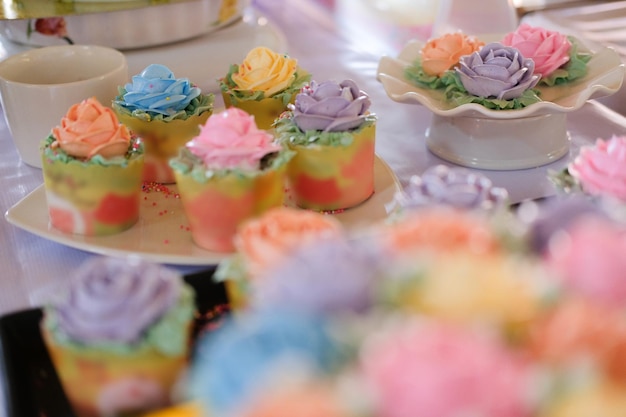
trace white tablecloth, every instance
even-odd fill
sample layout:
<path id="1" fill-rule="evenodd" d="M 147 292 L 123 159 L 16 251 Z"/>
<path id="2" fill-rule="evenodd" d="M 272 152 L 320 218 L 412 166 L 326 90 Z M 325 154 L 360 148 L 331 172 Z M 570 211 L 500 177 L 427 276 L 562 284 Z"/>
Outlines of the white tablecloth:
<path id="1" fill-rule="evenodd" d="M 267 17 L 276 28 L 285 35 L 287 52 L 299 60 L 300 65 L 310 71 L 316 80 L 353 78 L 372 97 L 372 109 L 378 116 L 376 151 L 392 168 L 402 184 L 406 184 L 411 175 L 421 174 L 427 167 L 444 162 L 428 152 L 424 144 L 425 132 L 432 114 L 422 106 L 396 103 L 388 98 L 382 86 L 376 79 L 377 64 L 382 54 L 395 55 L 398 51 L 398 36 L 405 36 L 406 32 L 380 32 L 379 43 L 372 43 L 362 26 L 346 23 L 349 13 L 339 10 L 331 14 L 328 9 L 313 5 L 303 0 L 259 0 L 254 3 L 259 18 Z M 93 254 L 54 243 L 13 226 L 2 218 L 0 224 L 0 314 L 31 307 L 42 290 L 66 279 L 79 265 Z M 607 137 L 613 134 L 626 134 L 626 119 L 596 102 L 590 102 L 581 109 L 568 115 L 568 129 L 572 137 L 572 149 L 569 155 L 548 166 L 520 171 L 481 171 L 493 180 L 494 185 L 508 188 L 513 202 L 554 194 L 554 189 L 546 177 L 547 169 L 561 169 L 582 144 L 591 142 L 597 137 Z M 42 183 L 41 171 L 23 164 L 19 159 L 4 121 L 0 118 L 0 212 L 4 213 Z M 183 272 L 198 268 L 176 266 Z"/>

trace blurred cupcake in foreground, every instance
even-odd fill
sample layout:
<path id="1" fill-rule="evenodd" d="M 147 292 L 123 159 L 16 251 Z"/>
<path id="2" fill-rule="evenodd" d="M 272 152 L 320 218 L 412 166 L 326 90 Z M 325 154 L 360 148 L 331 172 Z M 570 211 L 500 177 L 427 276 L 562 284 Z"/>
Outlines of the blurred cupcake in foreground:
<path id="1" fill-rule="evenodd" d="M 191 399 L 199 402 L 204 409 L 204 415 L 218 415 L 244 417 L 277 415 L 270 412 L 277 404 L 272 404 L 276 397 L 285 399 L 284 394 L 291 392 L 299 397 L 303 402 L 299 407 L 307 407 L 313 400 L 313 410 L 331 410 L 335 408 L 329 401 L 325 377 L 335 372 L 342 360 L 342 350 L 334 339 L 326 318 L 307 314 L 284 314 L 280 309 L 276 311 L 266 311 L 229 319 L 217 330 L 199 340 L 196 354 L 191 368 L 189 386 Z M 306 387 L 312 388 L 312 397 L 307 396 Z M 294 407 L 293 402 L 288 400 L 284 407 Z M 297 413 L 288 415 L 301 415 Z"/>
<path id="2" fill-rule="evenodd" d="M 234 241 L 236 253 L 222 261 L 218 266 L 215 276 L 217 280 L 225 281 L 231 305 L 236 308 L 248 307 L 250 293 L 254 287 L 263 286 L 263 277 L 269 274 L 273 267 L 281 264 L 293 254 L 299 246 L 312 245 L 316 242 L 343 236 L 345 232 L 342 225 L 333 217 L 314 212 L 287 207 L 280 207 L 269 210 L 262 215 L 243 223 L 237 231 Z"/>
<path id="3" fill-rule="evenodd" d="M 404 189 L 396 193 L 393 200 L 388 207 L 389 212 L 399 214 L 416 209 L 441 205 L 463 210 L 483 210 L 491 213 L 505 208 L 508 201 L 508 193 L 506 189 L 493 186 L 492 181 L 484 175 L 462 168 L 452 168 L 442 165 L 438 165 L 429 168 L 420 176 L 415 175 L 410 178 L 409 183 Z"/>
<path id="4" fill-rule="evenodd" d="M 119 93 L 112 105 L 121 122 L 127 126 L 133 134 L 139 136 L 145 146 L 146 162 L 144 169 L 144 180 L 162 183 L 173 183 L 175 179 L 168 163 L 169 159 L 177 155 L 179 148 L 199 133 L 199 126 L 203 124 L 213 112 L 214 94 L 202 94 L 201 90 L 186 78 L 176 78 L 171 70 L 165 66 L 157 64 L 150 64 L 139 74 L 132 76 L 132 81 L 119 89 Z"/>
<path id="5" fill-rule="evenodd" d="M 221 90 L 226 107 L 235 106 L 253 115 L 258 126 L 262 129 L 270 129 L 278 116 L 287 109 L 287 104 L 294 101 L 296 93 L 310 80 L 310 74 L 298 66 L 297 60 L 285 54 L 279 54 L 266 47 L 256 47 L 248 52 L 242 63 L 231 65 L 227 75 L 219 80 Z"/>
<path id="6" fill-rule="evenodd" d="M 289 166 L 290 188 L 296 204 L 300 207 L 319 211 L 330 211 L 351 208 L 367 200 L 374 192 L 374 175 L 376 116 L 368 111 L 372 102 L 366 92 L 362 92 L 353 80 L 345 80 L 341 82 L 328 81 L 320 83 L 313 81 L 296 96 L 295 104 L 276 121 L 276 129 L 279 140 L 297 153 Z"/>
<path id="7" fill-rule="evenodd" d="M 461 327 L 431 320 L 414 317 L 400 318 L 383 326 L 366 338 L 361 348 L 359 362 L 360 372 L 376 404 L 369 415 L 392 417 L 425 416 L 492 416 L 529 417 L 536 404 L 530 394 L 533 382 L 532 369 L 518 354 L 506 348 L 497 338 Z M 497 396 L 493 390 L 495 386 L 499 387 Z"/>
<path id="8" fill-rule="evenodd" d="M 260 215 L 271 208 L 281 206 L 285 199 L 286 167 L 293 153 L 274 141 L 273 136 L 257 127 L 252 116 L 240 109 L 230 108 L 209 118 L 201 128 L 199 134 L 182 147 L 177 157 L 171 159 L 170 164 L 174 172 L 184 210 L 190 225 L 193 241 L 202 248 L 218 252 L 230 252 L 235 249 L 233 238 L 239 226 L 246 220 Z"/>
<path id="9" fill-rule="evenodd" d="M 147 411 L 167 406 L 171 400 L 172 388 L 187 365 L 192 321 L 195 307 L 193 291 L 174 270 L 132 259 L 94 258 L 81 266 L 69 283 L 66 291 L 44 306 L 44 316 L 41 326 L 43 338 L 64 390 L 76 414 L 81 417 L 120 415 Z"/>
<path id="10" fill-rule="evenodd" d="M 119 233 L 133 226 L 139 219 L 142 170 L 144 165 L 143 147 L 130 134 L 127 128 L 119 122 L 114 112 L 100 103 L 93 97 L 72 106 L 62 119 L 60 125 L 53 128 L 51 134 L 42 142 L 42 165 L 50 222 L 53 227 L 65 233 L 92 236 L 98 236 Z"/>

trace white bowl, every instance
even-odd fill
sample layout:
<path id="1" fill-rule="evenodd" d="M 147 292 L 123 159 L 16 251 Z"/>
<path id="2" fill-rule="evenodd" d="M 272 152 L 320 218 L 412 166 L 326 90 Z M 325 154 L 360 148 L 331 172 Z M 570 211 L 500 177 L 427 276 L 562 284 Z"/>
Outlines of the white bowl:
<path id="1" fill-rule="evenodd" d="M 410 41 L 396 58 L 383 56 L 378 65 L 377 78 L 383 85 L 388 96 L 396 102 L 425 105 L 434 115 L 432 121 L 426 132 L 426 144 L 429 150 L 443 159 L 456 164 L 476 168 L 496 170 L 514 170 L 536 167 L 550 163 L 566 154 L 569 148 L 569 139 L 566 129 L 566 113 L 579 109 L 590 99 L 611 95 L 620 89 L 624 76 L 624 65 L 619 55 L 612 48 L 602 47 L 592 50 L 583 45 L 581 49 L 586 49 L 593 53 L 586 76 L 565 85 L 552 87 L 542 86 L 535 87 L 540 91 L 541 101 L 518 110 L 492 110 L 475 103 L 456 106 L 445 98 L 443 91 L 417 86 L 407 81 L 404 75 L 405 68 L 413 64 L 424 44 L 419 41 Z"/>
<path id="2" fill-rule="evenodd" d="M 218 0 L 189 0 L 177 2 L 154 4 L 147 2 L 139 2 L 135 8 L 109 11 L 115 4 L 110 3 L 72 2 L 72 12 L 57 17 L 63 19 L 60 27 L 54 24 L 60 31 L 51 28 L 49 35 L 36 30 L 37 21 L 45 18 L 28 18 L 12 20 L 8 19 L 0 20 L 0 34 L 12 41 L 30 46 L 46 46 L 66 44 L 70 41 L 76 44 L 107 46 L 118 49 L 130 49 L 161 45 L 188 39 L 214 31 L 240 18 L 246 1 Z M 129 2 L 118 3 L 123 5 Z"/>

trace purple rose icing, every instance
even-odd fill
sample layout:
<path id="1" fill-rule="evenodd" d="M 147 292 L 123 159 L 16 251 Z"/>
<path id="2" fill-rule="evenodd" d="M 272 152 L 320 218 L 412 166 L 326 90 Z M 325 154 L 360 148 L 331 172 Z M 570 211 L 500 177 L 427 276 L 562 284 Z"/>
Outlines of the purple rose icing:
<path id="1" fill-rule="evenodd" d="M 437 205 L 445 205 L 467 210 L 476 209 L 493 210 L 501 207 L 508 201 L 508 193 L 505 188 L 493 187 L 490 179 L 480 174 L 461 168 L 449 168 L 443 165 L 439 165 L 427 169 L 421 176 L 412 176 L 408 185 L 400 192 L 395 195 L 394 206 L 400 209 L 414 209 L 419 207 Z"/>
<path id="2" fill-rule="evenodd" d="M 504 100 L 510 100 L 521 96 L 523 92 L 535 86 L 539 80 L 539 75 L 533 75 L 534 69 L 534 61 L 523 57 L 518 49 L 497 43 L 489 43 L 479 50 L 469 55 L 461 57 L 459 66 L 456 70 L 465 89 L 474 96 Z"/>
<path id="3" fill-rule="evenodd" d="M 313 81 L 296 96 L 295 104 L 289 106 L 293 113 L 293 122 L 303 131 L 320 131 L 331 132 L 351 130 L 360 126 L 364 121 L 371 103 L 368 95 L 359 89 L 355 82 L 351 80 L 345 80 L 340 83 L 329 81 L 318 83 Z"/>
<path id="4" fill-rule="evenodd" d="M 343 238 L 332 237 L 319 240 L 298 247 L 291 256 L 279 265 L 269 269 L 267 273 L 258 280 L 259 285 L 253 288 L 251 304 L 254 308 L 262 310 L 273 309 L 277 306 L 293 311 L 302 311 L 315 314 L 329 314 L 343 312 L 364 312 L 372 305 L 376 280 L 379 275 L 382 263 L 375 246 L 367 240 L 350 241 Z"/>
<path id="5" fill-rule="evenodd" d="M 177 301 L 183 285 L 178 272 L 158 265 L 139 261 L 102 257 L 91 260 L 83 264 L 78 270 L 65 297 L 53 307 L 56 312 L 58 326 L 70 339 L 84 343 L 112 342 L 131 343 L 138 341 L 149 326 L 155 322 Z"/>

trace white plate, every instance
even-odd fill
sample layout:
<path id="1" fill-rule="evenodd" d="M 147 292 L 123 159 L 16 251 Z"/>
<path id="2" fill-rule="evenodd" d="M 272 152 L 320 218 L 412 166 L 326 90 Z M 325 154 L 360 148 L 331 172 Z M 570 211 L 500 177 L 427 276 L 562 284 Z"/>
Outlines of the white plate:
<path id="1" fill-rule="evenodd" d="M 624 66 L 619 55 L 614 49 L 598 46 L 593 49 L 594 55 L 588 63 L 588 72 L 586 76 L 565 86 L 548 87 L 544 86 L 537 87 L 543 100 L 518 110 L 492 110 L 474 102 L 456 107 L 446 99 L 442 91 L 419 87 L 412 84 L 405 79 L 404 72 L 407 67 L 413 64 L 423 46 L 423 41 L 410 41 L 395 59 L 384 55 L 379 62 L 377 78 L 382 84 L 389 97 L 397 102 L 423 105 L 436 114 L 442 116 L 455 116 L 486 117 L 494 119 L 514 119 L 545 114 L 569 112 L 580 109 L 587 100 L 613 94 L 620 89 L 624 76 Z M 486 37 L 485 41 L 493 40 Z"/>
<path id="2" fill-rule="evenodd" d="M 241 62 L 249 50 L 257 46 L 265 46 L 278 52 L 286 52 L 287 48 L 286 36 L 264 17 L 251 10 L 246 10 L 244 17 L 231 25 L 210 33 L 186 41 L 155 47 L 123 51 L 128 60 L 129 72 L 131 76 L 139 73 L 150 64 L 157 63 L 168 66 L 177 77 L 186 77 L 196 84 L 205 92 L 219 93 L 219 85 L 216 80 L 227 74 L 230 65 Z M 19 44 L 0 36 L 0 60 L 34 47 Z"/>
<path id="3" fill-rule="evenodd" d="M 176 186 L 166 186 L 170 193 L 154 191 L 142 193 L 140 221 L 130 229 L 115 235 L 100 237 L 89 237 L 65 234 L 49 226 L 49 218 L 44 186 L 41 185 L 7 211 L 5 217 L 9 223 L 41 237 L 71 247 L 94 253 L 111 256 L 136 255 L 146 260 L 160 263 L 182 265 L 215 265 L 227 255 L 201 249 L 193 243 L 186 218 L 179 199 L 175 198 Z M 361 205 L 333 215 L 349 230 L 364 227 L 385 218 L 387 214 L 385 205 L 391 201 L 400 185 L 392 171 L 382 159 L 375 157 L 375 194 Z"/>

